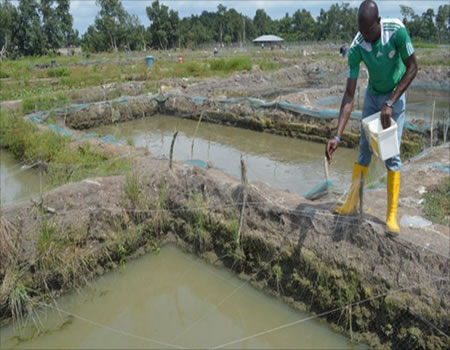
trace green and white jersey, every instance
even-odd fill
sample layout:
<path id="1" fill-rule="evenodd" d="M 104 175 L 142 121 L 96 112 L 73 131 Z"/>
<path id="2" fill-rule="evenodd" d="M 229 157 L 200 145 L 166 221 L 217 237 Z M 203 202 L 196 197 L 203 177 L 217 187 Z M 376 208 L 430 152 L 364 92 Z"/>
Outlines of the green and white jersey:
<path id="1" fill-rule="evenodd" d="M 369 93 L 375 96 L 386 94 L 393 91 L 397 86 L 404 74 L 406 70 L 403 60 L 409 57 L 414 53 L 414 49 L 408 33 L 405 27 L 401 21 L 397 19 L 381 19 L 381 37 L 374 43 L 369 43 L 364 40 L 362 35 L 358 32 L 351 45 L 348 58 L 348 77 L 354 79 L 358 79 L 360 62 L 364 61 L 369 73 L 369 83 L 368 85 Z"/>

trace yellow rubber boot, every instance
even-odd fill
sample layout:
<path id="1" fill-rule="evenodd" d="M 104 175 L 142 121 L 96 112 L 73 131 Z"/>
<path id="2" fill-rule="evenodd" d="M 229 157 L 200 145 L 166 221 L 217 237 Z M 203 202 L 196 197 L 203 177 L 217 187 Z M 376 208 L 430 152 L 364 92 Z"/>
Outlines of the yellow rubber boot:
<path id="1" fill-rule="evenodd" d="M 393 233 L 400 233 L 400 228 L 397 222 L 397 212 L 398 200 L 400 185 L 400 172 L 396 171 L 388 171 L 387 182 L 387 193 L 388 199 L 387 208 L 386 223 L 387 231 Z"/>
<path id="2" fill-rule="evenodd" d="M 352 181 L 348 196 L 345 203 L 343 205 L 337 206 L 334 210 L 337 214 L 344 215 L 349 215 L 355 213 L 358 205 L 359 200 L 360 182 L 360 177 L 363 173 L 363 181 L 365 181 L 367 176 L 368 169 L 369 168 L 355 163 L 353 168 Z"/>

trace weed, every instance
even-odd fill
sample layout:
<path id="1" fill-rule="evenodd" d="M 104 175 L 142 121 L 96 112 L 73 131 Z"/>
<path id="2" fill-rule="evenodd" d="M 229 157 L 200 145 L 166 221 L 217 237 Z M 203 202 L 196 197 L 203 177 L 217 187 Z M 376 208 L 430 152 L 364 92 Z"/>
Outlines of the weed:
<path id="1" fill-rule="evenodd" d="M 274 278 L 278 294 L 279 292 L 280 294 L 280 289 L 282 277 L 282 270 L 280 266 L 280 265 L 277 264 L 272 267 L 272 274 Z"/>
<path id="2" fill-rule="evenodd" d="M 150 208 L 153 209 L 153 214 L 150 230 L 154 235 L 158 236 L 164 233 L 169 221 L 169 215 L 167 210 L 168 208 L 168 185 L 166 179 L 162 178 L 159 184 L 159 188 L 158 197 L 155 204 Z"/>
<path id="3" fill-rule="evenodd" d="M 428 218 L 434 222 L 446 225 L 450 225 L 450 177 L 445 177 L 436 187 L 432 188 L 429 192 L 424 195 L 425 203 L 425 213 Z"/>
<path id="4" fill-rule="evenodd" d="M 134 139 L 130 136 L 128 137 L 127 137 L 126 141 L 128 146 L 135 146 L 135 144 Z"/>
<path id="5" fill-rule="evenodd" d="M 48 77 L 66 77 L 70 75 L 70 74 L 69 70 L 65 67 L 61 67 L 61 68 L 52 69 L 47 72 Z"/>
<path id="6" fill-rule="evenodd" d="M 271 71 L 276 70 L 282 68 L 282 65 L 278 63 L 272 62 L 266 60 L 262 60 L 259 64 L 260 69 L 263 71 Z"/>
<path id="7" fill-rule="evenodd" d="M 139 176 L 137 172 L 133 172 L 131 173 L 126 175 L 125 184 L 124 190 L 126 195 L 131 201 L 135 207 L 139 207 L 141 189 L 140 191 L 140 181 Z"/>
<path id="8" fill-rule="evenodd" d="M 119 245 L 118 250 L 120 258 L 119 264 L 123 266 L 125 264 L 127 257 L 127 250 L 124 245 L 120 244 Z"/>
<path id="9" fill-rule="evenodd" d="M 46 214 L 41 211 L 41 221 L 42 219 L 41 229 L 38 236 L 38 249 L 41 254 L 46 254 L 48 251 L 51 244 L 56 241 L 57 232 L 55 223 L 49 221 Z"/>
<path id="10" fill-rule="evenodd" d="M 130 168 L 129 162 L 126 158 L 114 159 L 110 159 L 91 147 L 89 143 L 84 144 L 75 149 L 70 147 L 70 139 L 50 131 L 41 131 L 35 126 L 25 120 L 21 116 L 8 112 L 0 112 L 0 146 L 7 149 L 12 152 L 17 159 L 33 163 L 42 161 L 47 163 L 47 178 L 50 186 L 55 186 L 72 181 L 76 181 L 91 176 L 103 176 L 123 173 Z"/>
<path id="11" fill-rule="evenodd" d="M 36 314 L 36 309 L 37 305 L 32 296 L 34 294 L 36 294 L 29 285 L 31 283 L 28 278 L 24 269 L 20 269 L 17 265 L 11 265 L 7 267 L 1 287 L 0 292 L 0 306 L 4 307 L 4 306 L 8 305 L 11 311 L 13 320 L 17 324 L 19 328 L 23 328 L 25 317 L 28 316 L 35 322 L 39 320 Z"/>
<path id="12" fill-rule="evenodd" d="M 252 68 L 252 63 L 249 57 L 235 57 L 228 60 L 222 59 L 212 60 L 208 63 L 210 63 L 210 69 L 213 71 L 234 72 L 237 71 L 250 71 Z"/>
<path id="13" fill-rule="evenodd" d="M 19 250 L 18 238 L 21 237 L 17 233 L 16 229 L 4 216 L 0 216 L 0 259 L 3 261 L 12 261 L 16 260 Z"/>

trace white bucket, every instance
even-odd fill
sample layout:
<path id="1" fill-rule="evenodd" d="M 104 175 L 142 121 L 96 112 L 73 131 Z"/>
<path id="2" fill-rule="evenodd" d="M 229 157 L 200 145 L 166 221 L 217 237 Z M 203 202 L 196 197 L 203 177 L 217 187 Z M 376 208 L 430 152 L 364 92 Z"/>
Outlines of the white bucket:
<path id="1" fill-rule="evenodd" d="M 362 120 L 363 127 L 372 152 L 382 160 L 386 160 L 400 154 L 397 132 L 397 124 L 391 117 L 391 125 L 388 129 L 383 129 L 380 116 L 380 111 Z"/>

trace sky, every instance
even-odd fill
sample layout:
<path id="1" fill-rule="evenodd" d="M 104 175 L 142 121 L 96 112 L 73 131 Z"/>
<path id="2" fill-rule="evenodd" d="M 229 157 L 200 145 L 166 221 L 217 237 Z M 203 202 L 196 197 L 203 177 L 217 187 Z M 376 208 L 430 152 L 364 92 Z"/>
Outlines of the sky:
<path id="1" fill-rule="evenodd" d="M 221 3 L 228 8 L 233 8 L 247 16 L 253 18 L 257 9 L 263 8 L 272 19 L 278 19 L 284 16 L 286 12 L 291 15 L 298 9 L 305 9 L 311 12 L 312 15 L 315 19 L 319 14 L 321 8 L 328 10 L 331 5 L 335 3 L 341 3 L 341 0 L 312 0 L 308 1 L 302 0 L 224 0 L 220 1 L 212 0 L 160 0 L 160 3 L 166 5 L 171 9 L 177 11 L 181 18 L 188 17 L 193 14 L 199 15 L 203 10 L 214 12 L 217 10 L 217 6 Z M 448 0 L 382 0 L 377 1 L 381 17 L 401 17 L 399 4 L 411 7 L 419 15 L 429 8 L 433 8 L 436 14 L 440 5 L 448 4 Z M 95 0 L 72 0 L 70 11 L 74 20 L 74 27 L 81 35 L 87 30 L 88 26 L 94 23 L 95 17 L 99 10 L 95 3 Z M 151 6 L 152 0 L 122 0 L 122 4 L 128 13 L 138 16 L 142 24 L 146 26 L 150 24 L 146 14 L 146 7 Z M 361 1 L 347 1 L 351 6 L 358 7 Z"/>

